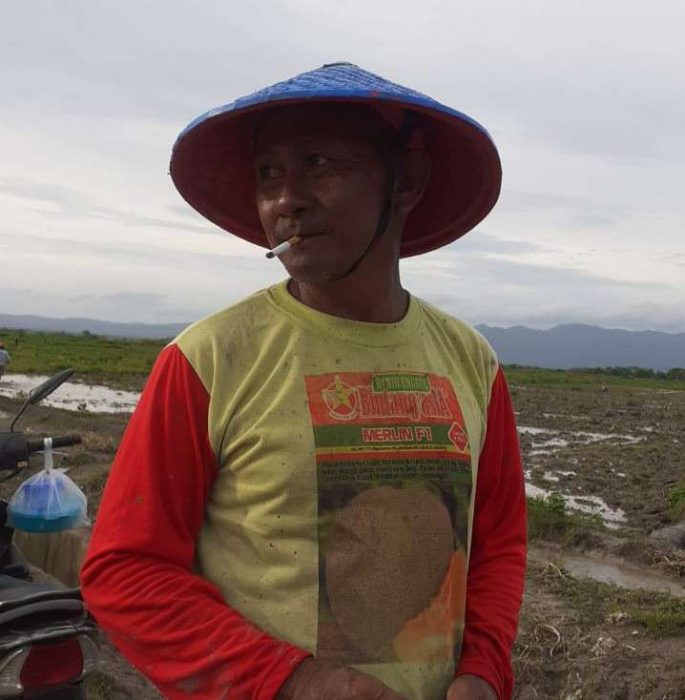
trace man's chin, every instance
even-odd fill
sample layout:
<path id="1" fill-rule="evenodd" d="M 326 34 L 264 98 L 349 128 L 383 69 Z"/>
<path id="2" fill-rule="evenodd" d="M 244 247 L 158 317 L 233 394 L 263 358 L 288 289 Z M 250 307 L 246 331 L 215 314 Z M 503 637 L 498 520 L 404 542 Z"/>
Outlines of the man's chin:
<path id="1" fill-rule="evenodd" d="M 333 282 L 344 276 L 345 270 L 338 271 L 318 262 L 307 264 L 288 264 L 284 262 L 284 266 L 290 277 L 297 282 L 310 285 L 325 284 Z"/>

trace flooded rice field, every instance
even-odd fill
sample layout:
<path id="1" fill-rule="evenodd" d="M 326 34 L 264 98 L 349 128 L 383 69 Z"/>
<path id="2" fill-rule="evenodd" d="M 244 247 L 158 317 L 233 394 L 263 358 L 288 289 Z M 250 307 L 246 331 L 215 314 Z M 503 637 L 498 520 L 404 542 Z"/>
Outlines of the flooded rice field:
<path id="1" fill-rule="evenodd" d="M 512 390 L 529 495 L 560 494 L 569 508 L 600 516 L 609 528 L 647 533 L 667 523 L 665 504 L 668 492 L 685 474 L 685 392 L 668 392 L 638 389 L 577 387 L 567 388 L 514 386 Z"/>
<path id="2" fill-rule="evenodd" d="M 110 388 L 106 386 L 67 381 L 59 387 L 56 391 L 41 402 L 42 405 L 69 410 L 87 411 L 97 413 L 129 413 L 134 409 L 139 397 L 138 393 Z M 41 375 L 7 374 L 0 381 L 0 396 L 11 398 L 23 398 L 35 387 L 49 378 Z"/>
<path id="3" fill-rule="evenodd" d="M 528 495 L 545 497 L 557 493 L 570 509 L 601 517 L 608 528 L 634 527 L 650 529 L 664 523 L 662 506 L 666 491 L 685 471 L 685 428 L 685 392 L 627 390 L 610 387 L 603 391 L 590 388 L 545 388 L 526 386 L 512 386 L 512 394 L 516 410 Z M 44 406 L 91 413 L 130 413 L 138 401 L 139 393 L 72 381 L 64 384 L 43 402 Z M 7 374 L 0 382 L 0 396 L 12 398 L 22 397 L 48 377 Z"/>

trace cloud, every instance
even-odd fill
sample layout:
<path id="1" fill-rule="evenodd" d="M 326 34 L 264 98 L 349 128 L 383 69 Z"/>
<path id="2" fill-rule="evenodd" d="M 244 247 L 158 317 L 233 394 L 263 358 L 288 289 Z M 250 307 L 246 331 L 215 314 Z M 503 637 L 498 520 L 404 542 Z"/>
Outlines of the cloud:
<path id="1" fill-rule="evenodd" d="M 659 281 L 646 282 L 638 280 L 627 280 L 597 275 L 582 269 L 546 264 L 537 264 L 521 261 L 504 254 L 482 255 L 483 250 L 476 247 L 469 249 L 460 242 L 445 251 L 435 254 L 430 258 L 419 258 L 403 263 L 410 275 L 419 275 L 429 279 L 434 278 L 441 287 L 447 278 L 477 280 L 479 284 L 487 283 L 500 288 L 514 287 L 538 289 L 548 289 L 550 294 L 555 294 L 559 288 L 568 288 L 576 291 L 589 288 L 637 289 L 644 290 L 669 288 L 671 286 Z M 538 251 L 542 246 L 526 246 L 524 241 L 521 245 L 523 252 L 527 248 Z M 515 252 L 520 252 L 517 248 L 518 244 L 512 241 L 508 246 Z M 498 244 L 492 244 L 491 250 L 497 252 Z"/>
<path id="2" fill-rule="evenodd" d="M 619 213 L 616 206 L 611 206 L 587 196 L 534 192 L 527 192 L 510 189 L 505 189 L 497 206 L 499 216 L 523 215 L 534 216 L 544 215 L 548 213 L 562 213 L 563 219 L 575 228 L 590 229 L 604 229 L 615 226 L 619 220 L 626 218 L 630 212 L 629 205 L 621 206 Z"/>
<path id="3" fill-rule="evenodd" d="M 685 117 L 685 99 L 680 88 L 683 66 L 679 26 L 683 8 L 672 2 L 657 0 L 645 11 L 634 11 L 619 0 L 603 0 L 592 7 L 546 5 L 538 0 L 522 0 L 512 7 L 490 2 L 453 4 L 435 1 L 425 3 L 419 13 L 413 4 L 380 0 L 372 4 L 358 0 L 324 6 L 311 0 L 275 0 L 269 3 L 192 2 L 141 0 L 133 13 L 125 5 L 96 0 L 71 0 L 56 4 L 28 0 L 8 6 L 0 33 L 0 57 L 10 69 L 1 77 L 4 101 L 96 115 L 151 116 L 181 124 L 199 113 L 289 75 L 343 57 L 388 75 L 482 118 L 497 134 L 514 127 L 531 139 L 573 152 L 601 153 L 622 159 L 656 158 L 682 161 L 685 145 L 680 127 Z M 31 51 L 26 51 L 26 37 L 31 36 Z M 413 51 L 406 51 L 409 36 Z"/>
<path id="4" fill-rule="evenodd" d="M 67 297 L 73 308 L 78 308 L 89 317 L 118 319 L 122 321 L 134 321 L 162 323 L 167 322 L 185 322 L 190 323 L 197 315 L 198 309 L 191 304 L 179 307 L 169 299 L 167 295 L 161 293 L 139 292 L 116 292 L 118 293 L 87 295 L 71 295 Z M 126 309 L 126 315 L 122 315 L 122 309 Z"/>
<path id="5" fill-rule="evenodd" d="M 165 294 L 146 292 L 139 292 L 100 294 L 77 294 L 56 289 L 49 296 L 27 287 L 0 287 L 0 295 L 3 300 L 3 312 L 14 315 L 35 315 L 60 318 L 87 318 L 126 322 L 159 323 L 179 323 L 189 322 L 203 315 L 195 305 L 177 305 Z"/>
<path id="6" fill-rule="evenodd" d="M 235 267 L 243 271 L 252 266 L 258 268 L 273 267 L 245 243 L 245 257 L 237 255 L 234 246 L 228 245 L 234 241 L 226 234 L 222 233 L 226 247 L 218 247 L 210 252 L 194 250 L 190 237 L 185 247 L 171 246 L 166 247 L 144 240 L 138 241 L 133 245 L 95 237 L 90 241 L 52 235 L 17 234 L 4 234 L 3 238 L 8 241 L 13 240 L 23 245 L 24 253 L 28 258 L 51 256 L 54 264 L 59 256 L 72 258 L 75 267 L 86 264 L 111 265 L 115 262 L 134 268 L 139 268 L 144 271 L 152 268 L 165 269 L 170 272 L 178 270 L 203 270 L 207 272 L 213 271 L 223 274 L 228 267 Z M 44 273 L 50 269 L 50 262 L 44 265 Z"/>
<path id="7" fill-rule="evenodd" d="M 506 239 L 492 235 L 477 229 L 460 239 L 453 248 L 455 257 L 462 257 L 466 254 L 514 254 L 519 255 L 540 250 L 541 246 L 533 242 L 519 239 Z M 447 256 L 451 257 L 452 253 L 446 253 Z"/>
<path id="8" fill-rule="evenodd" d="M 573 226 L 583 229 L 602 229 L 604 230 L 617 224 L 617 220 L 611 217 L 597 213 L 587 212 L 581 212 L 574 215 L 572 219 Z"/>
<path id="9" fill-rule="evenodd" d="M 682 316 L 678 308 L 679 289 L 661 280 L 623 279 L 566 266 L 528 262 L 509 256 L 486 255 L 461 249 L 461 241 L 442 251 L 403 262 L 404 280 L 410 290 L 441 308 L 469 322 L 502 325 L 522 324 L 545 328 L 564 322 L 584 322 L 617 327 L 652 328 L 675 331 L 682 327 Z"/>
<path id="10" fill-rule="evenodd" d="M 482 274 L 494 279 L 505 285 L 513 285 L 538 289 L 545 288 L 552 294 L 557 288 L 564 287 L 573 289 L 577 291 L 579 287 L 596 287 L 620 289 L 633 289 L 648 290 L 669 287 L 663 283 L 658 281 L 647 282 L 636 280 L 615 279 L 609 276 L 600 276 L 581 269 L 548 265 L 526 263 L 508 259 L 482 258 L 484 259 L 469 261 L 469 273 Z"/>
<path id="11" fill-rule="evenodd" d="M 591 7 L 527 0 L 508 5 L 487 0 L 458 3 L 428 0 L 422 5 L 386 0 L 322 4 L 313 0 L 276 0 L 266 4 L 208 0 L 140 0 L 135 9 L 105 0 L 65 0 L 59 4 L 29 0 L 8 4 L 0 24 L 0 77 L 3 161 L 1 242 L 6 304 L 61 316 L 79 304 L 97 316 L 122 320 L 193 319 L 280 277 L 280 267 L 266 265 L 259 251 L 237 241 L 204 220 L 180 200 L 167 175 L 169 151 L 176 133 L 199 113 L 295 73 L 342 58 L 416 88 L 478 119 L 491 131 L 503 157 L 505 177 L 501 201 L 485 223 L 451 248 L 403 264 L 411 289 L 477 321 L 530 323 L 633 318 L 649 327 L 680 323 L 685 302 L 681 232 L 685 225 L 680 188 L 685 176 L 685 95 L 680 86 L 685 65 L 680 28 L 685 10 L 677 0 L 658 0 L 648 5 L 602 0 Z M 33 291 L 6 296 L 32 279 Z M 134 296 L 112 297 L 120 289 L 135 289 Z"/>
<path id="12" fill-rule="evenodd" d="M 507 188 L 503 192 L 498 204 L 498 209 L 503 209 L 507 211 L 525 211 L 545 209 L 560 210 L 584 210 L 597 208 L 598 203 L 590 197 L 575 195 L 520 191 L 512 188 Z"/>
<path id="13" fill-rule="evenodd" d="M 141 214 L 117 208 L 99 205 L 92 196 L 83 191 L 59 185 L 29 180 L 11 180 L 7 178 L 0 178 L 0 192 L 24 199 L 32 202 L 56 207 L 57 211 L 36 208 L 35 211 L 52 217 L 56 215 L 74 219 L 80 218 L 103 219 L 115 222 L 125 226 L 143 226 L 161 229 L 175 229 L 216 235 L 222 232 L 204 221 L 200 217 L 196 217 L 196 223 L 184 222 Z"/>

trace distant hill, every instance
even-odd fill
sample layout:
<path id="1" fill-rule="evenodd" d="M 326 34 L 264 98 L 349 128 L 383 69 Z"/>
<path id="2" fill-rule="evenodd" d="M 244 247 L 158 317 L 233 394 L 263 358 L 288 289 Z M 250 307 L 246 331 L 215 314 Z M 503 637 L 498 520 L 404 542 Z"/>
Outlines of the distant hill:
<path id="1" fill-rule="evenodd" d="M 476 326 L 494 347 L 503 363 L 562 369 L 576 368 L 633 366 L 663 371 L 677 367 L 685 367 L 685 333 L 672 334 L 654 331 L 630 331 L 615 329 L 607 329 L 585 324 L 565 324 L 546 330 L 537 330 L 522 326 L 504 328 L 485 325 Z M 188 324 L 179 323 L 167 324 L 120 323 L 80 318 L 55 319 L 37 316 L 0 315 L 0 328 L 79 334 L 85 332 L 106 336 L 132 338 L 172 338 Z"/>
<path id="2" fill-rule="evenodd" d="M 170 338 L 174 337 L 189 324 L 177 323 L 163 324 L 121 323 L 82 318 L 52 318 L 30 315 L 8 315 L 0 314 L 0 329 L 17 329 L 35 331 L 76 334 L 87 332 L 97 335 L 140 339 L 145 338 Z"/>
<path id="3" fill-rule="evenodd" d="M 672 334 L 654 331 L 631 331 L 615 329 L 606 329 L 586 324 L 563 324 L 548 330 L 537 330 L 522 326 L 503 328 L 480 325 L 476 328 L 484 335 L 495 349 L 502 363 L 562 369 L 598 367 L 639 367 L 663 371 L 678 367 L 685 368 L 685 333 Z"/>

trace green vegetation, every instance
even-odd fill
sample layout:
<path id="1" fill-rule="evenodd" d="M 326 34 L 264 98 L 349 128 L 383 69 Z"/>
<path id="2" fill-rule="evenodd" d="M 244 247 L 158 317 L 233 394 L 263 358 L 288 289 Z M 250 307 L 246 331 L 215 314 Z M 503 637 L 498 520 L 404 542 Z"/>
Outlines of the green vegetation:
<path id="1" fill-rule="evenodd" d="M 685 478 L 681 482 L 670 490 L 667 497 L 668 513 L 669 519 L 673 522 L 679 522 L 680 520 L 685 518 Z"/>
<path id="2" fill-rule="evenodd" d="M 682 634 L 685 630 L 685 599 L 676 598 L 666 593 L 644 590 L 631 590 L 616 585 L 603 583 L 587 578 L 575 578 L 566 573 L 562 567 L 550 563 L 546 565 L 535 565 L 529 568 L 529 574 L 539 579 L 548 591 L 565 599 L 579 611 L 583 620 L 588 624 L 595 624 L 613 613 L 626 612 L 630 620 L 645 627 L 654 636 L 664 637 Z"/>
<path id="3" fill-rule="evenodd" d="M 50 374 L 69 367 L 75 368 L 78 376 L 91 382 L 102 381 L 124 387 L 139 388 L 150 370 L 155 358 L 167 341 L 161 340 L 133 340 L 108 338 L 85 332 L 79 335 L 8 330 L 0 330 L 0 335 L 12 357 L 11 372 Z M 654 389 L 685 390 L 685 370 L 675 369 L 663 372 L 637 368 L 602 368 L 579 370 L 557 370 L 509 365 L 504 368 L 509 383 L 513 385 L 562 386 L 579 389 L 586 387 L 596 389 L 598 385 Z"/>
<path id="4" fill-rule="evenodd" d="M 594 374 L 605 376 L 613 376 L 631 378 L 676 380 L 685 381 L 685 368 L 674 368 L 664 371 L 653 370 L 639 367 L 606 367 L 604 368 L 594 368 L 590 370 L 570 370 L 573 371 L 589 371 Z"/>
<path id="5" fill-rule="evenodd" d="M 579 389 L 585 387 L 596 389 L 598 385 L 648 389 L 685 390 L 685 371 L 678 368 L 665 373 L 646 369 L 630 368 L 607 368 L 560 370 L 531 367 L 524 367 L 516 365 L 504 365 L 504 371 L 509 385 L 566 386 Z"/>
<path id="6" fill-rule="evenodd" d="M 596 542 L 600 532 L 604 529 L 604 525 L 600 517 L 571 512 L 566 507 L 563 498 L 557 494 L 552 494 L 546 498 L 537 497 L 528 499 L 528 535 L 529 541 L 542 540 L 557 541 L 569 546 L 589 546 Z"/>
<path id="7" fill-rule="evenodd" d="M 163 340 L 137 340 L 113 339 L 85 333 L 78 335 L 7 330 L 0 330 L 0 334 L 12 358 L 9 371 L 23 373 L 52 374 L 70 367 L 76 369 L 76 377 L 90 381 L 105 379 L 110 383 L 139 389 L 144 377 L 148 374 L 156 356 L 165 344 Z"/>
<path id="8" fill-rule="evenodd" d="M 113 700 L 116 692 L 112 679 L 100 671 L 96 670 L 86 678 L 85 684 L 89 698 L 93 700 Z"/>
<path id="9" fill-rule="evenodd" d="M 668 636 L 680 634 L 685 631 L 685 600 L 669 597 L 664 594 L 657 594 L 660 598 L 655 599 L 653 594 L 641 591 L 639 595 L 634 595 L 627 606 L 630 618 L 646 627 L 654 636 Z"/>

